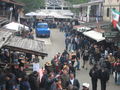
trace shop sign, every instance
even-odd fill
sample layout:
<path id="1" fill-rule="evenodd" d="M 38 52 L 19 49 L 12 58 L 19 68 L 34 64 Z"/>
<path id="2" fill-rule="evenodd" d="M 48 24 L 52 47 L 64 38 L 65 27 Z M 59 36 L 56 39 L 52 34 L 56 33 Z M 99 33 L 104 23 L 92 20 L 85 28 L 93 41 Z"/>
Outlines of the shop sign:
<path id="1" fill-rule="evenodd" d="M 108 37 L 106 38 L 111 37 L 117 37 L 119 33 L 120 32 L 114 31 L 110 32 L 107 32 L 103 33 L 103 37 Z"/>

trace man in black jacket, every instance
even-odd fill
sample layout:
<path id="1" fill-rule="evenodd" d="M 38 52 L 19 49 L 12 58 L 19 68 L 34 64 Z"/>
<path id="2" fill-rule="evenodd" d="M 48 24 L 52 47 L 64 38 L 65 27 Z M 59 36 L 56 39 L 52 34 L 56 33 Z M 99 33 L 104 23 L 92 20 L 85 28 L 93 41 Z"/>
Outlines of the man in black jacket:
<path id="1" fill-rule="evenodd" d="M 47 84 L 48 76 L 47 70 L 44 70 L 43 75 L 41 79 L 40 86 L 40 90 L 45 90 Z"/>
<path id="2" fill-rule="evenodd" d="M 34 71 L 33 73 L 29 75 L 29 81 L 31 89 L 32 90 L 39 90 L 39 76 L 38 72 Z"/>
<path id="3" fill-rule="evenodd" d="M 97 83 L 99 75 L 99 71 L 97 65 L 96 63 L 90 71 L 89 74 L 91 78 L 92 84 L 92 90 L 97 90 Z"/>
<path id="4" fill-rule="evenodd" d="M 101 68 L 100 72 L 100 76 L 101 86 L 101 90 L 106 90 L 106 84 L 109 79 L 109 72 L 107 68 Z"/>
<path id="5" fill-rule="evenodd" d="M 65 86 L 69 87 L 71 84 L 74 88 L 78 88 L 75 90 L 79 90 L 80 89 L 80 85 L 78 80 L 76 79 L 75 78 L 73 73 L 70 74 L 70 78 L 67 82 L 67 85 Z"/>

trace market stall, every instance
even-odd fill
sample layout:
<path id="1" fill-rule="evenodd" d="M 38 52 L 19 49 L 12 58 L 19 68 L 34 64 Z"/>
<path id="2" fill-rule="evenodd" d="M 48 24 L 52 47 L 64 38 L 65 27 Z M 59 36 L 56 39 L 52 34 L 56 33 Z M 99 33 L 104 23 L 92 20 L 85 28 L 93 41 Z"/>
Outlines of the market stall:
<path id="1" fill-rule="evenodd" d="M 8 30 L 0 29 L 0 48 L 3 46 L 10 37 L 12 34 L 13 33 Z"/>
<path id="2" fill-rule="evenodd" d="M 27 53 L 32 53 L 30 54 L 37 55 L 43 57 L 47 56 L 47 53 L 45 53 L 44 48 L 45 44 L 44 46 L 44 42 L 30 39 L 26 38 L 19 37 L 15 36 L 13 36 L 4 44 L 4 48 L 7 48 L 11 50 L 16 51 Z"/>
<path id="3" fill-rule="evenodd" d="M 92 39 L 97 41 L 98 42 L 105 40 L 105 37 L 102 36 L 102 33 L 95 31 L 92 30 L 92 31 L 83 32 L 84 35 Z"/>
<path id="4" fill-rule="evenodd" d="M 82 33 L 86 31 L 90 31 L 91 29 L 92 28 L 81 25 L 76 25 L 78 26 L 74 26 L 73 29 L 79 32 L 83 32 Z"/>
<path id="5" fill-rule="evenodd" d="M 29 30 L 29 27 L 26 26 L 22 24 L 20 24 L 16 22 L 12 22 L 8 24 L 7 24 L 4 26 L 3 27 L 10 30 L 20 31 L 21 28 L 24 28 L 25 30 Z"/>

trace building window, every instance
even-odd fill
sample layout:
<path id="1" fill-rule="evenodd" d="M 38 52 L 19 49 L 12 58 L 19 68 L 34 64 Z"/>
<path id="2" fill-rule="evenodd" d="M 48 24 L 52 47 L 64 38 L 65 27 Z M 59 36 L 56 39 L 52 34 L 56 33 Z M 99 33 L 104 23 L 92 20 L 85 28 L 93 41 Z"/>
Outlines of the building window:
<path id="1" fill-rule="evenodd" d="M 107 9 L 107 17 L 109 17 L 109 13 L 110 9 L 108 7 Z"/>

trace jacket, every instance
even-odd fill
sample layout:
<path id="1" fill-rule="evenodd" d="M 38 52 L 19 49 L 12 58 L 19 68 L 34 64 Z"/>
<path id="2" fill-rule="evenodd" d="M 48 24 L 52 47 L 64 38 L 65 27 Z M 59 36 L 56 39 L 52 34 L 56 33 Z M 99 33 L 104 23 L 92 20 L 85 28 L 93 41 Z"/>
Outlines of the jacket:
<path id="1" fill-rule="evenodd" d="M 74 79 L 73 84 L 74 87 L 77 87 L 78 90 L 80 89 L 80 84 L 78 80 L 76 79 Z M 67 85 L 65 86 L 69 87 L 67 86 L 72 85 L 71 81 L 69 81 L 71 80 L 67 81 Z"/>

